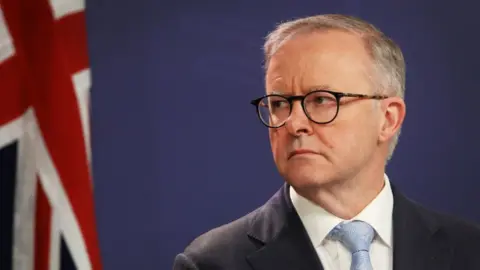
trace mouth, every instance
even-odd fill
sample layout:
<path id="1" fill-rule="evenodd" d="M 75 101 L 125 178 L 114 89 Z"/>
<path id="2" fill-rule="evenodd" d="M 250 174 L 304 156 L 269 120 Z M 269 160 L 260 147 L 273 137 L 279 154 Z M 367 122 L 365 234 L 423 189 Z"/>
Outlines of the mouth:
<path id="1" fill-rule="evenodd" d="M 289 159 L 290 159 L 295 156 L 303 155 L 308 154 L 313 154 L 318 155 L 318 153 L 312 150 L 306 149 L 298 149 L 289 153 L 288 158 Z"/>

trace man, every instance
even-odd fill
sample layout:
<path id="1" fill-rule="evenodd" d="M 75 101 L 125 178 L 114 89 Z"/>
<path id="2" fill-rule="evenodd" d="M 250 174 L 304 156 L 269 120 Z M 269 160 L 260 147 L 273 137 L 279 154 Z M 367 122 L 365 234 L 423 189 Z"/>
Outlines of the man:
<path id="1" fill-rule="evenodd" d="M 428 210 L 404 197 L 390 182 L 385 172 L 385 167 L 394 150 L 406 112 L 404 100 L 405 76 L 405 64 L 401 50 L 394 42 L 373 26 L 357 18 L 340 15 L 322 15 L 295 20 L 281 24 L 268 36 L 265 45 L 266 95 L 253 101 L 261 121 L 268 128 L 273 156 L 278 169 L 287 183 L 266 204 L 249 214 L 233 222 L 212 230 L 197 238 L 175 259 L 174 269 L 282 270 L 305 269 L 362 269 L 399 270 L 480 269 L 480 229 L 472 224 Z"/>

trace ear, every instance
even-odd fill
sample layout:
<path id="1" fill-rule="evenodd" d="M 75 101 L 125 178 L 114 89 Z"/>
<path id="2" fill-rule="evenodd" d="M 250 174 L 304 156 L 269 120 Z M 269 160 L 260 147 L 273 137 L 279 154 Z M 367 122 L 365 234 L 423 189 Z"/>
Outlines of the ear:
<path id="1" fill-rule="evenodd" d="M 403 99 L 398 97 L 393 97 L 383 100 L 382 104 L 383 122 L 380 128 L 379 141 L 381 142 L 385 142 L 389 140 L 395 135 L 402 125 L 406 115 L 406 105 Z"/>

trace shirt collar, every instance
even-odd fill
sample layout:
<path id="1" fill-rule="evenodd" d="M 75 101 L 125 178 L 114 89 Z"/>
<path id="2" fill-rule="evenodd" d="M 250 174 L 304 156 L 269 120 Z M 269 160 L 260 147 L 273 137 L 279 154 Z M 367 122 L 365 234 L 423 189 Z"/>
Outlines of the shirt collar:
<path id="1" fill-rule="evenodd" d="M 321 245 L 323 241 L 334 227 L 344 220 L 331 214 L 319 206 L 313 203 L 300 195 L 290 186 L 289 190 L 291 201 L 301 220 L 312 242 L 315 247 Z M 351 220 L 360 220 L 369 223 L 375 229 L 376 233 L 384 244 L 391 248 L 392 246 L 392 222 L 393 200 L 393 196 L 388 176 L 384 174 L 385 184 L 383 188 L 376 198 L 355 217 Z"/>

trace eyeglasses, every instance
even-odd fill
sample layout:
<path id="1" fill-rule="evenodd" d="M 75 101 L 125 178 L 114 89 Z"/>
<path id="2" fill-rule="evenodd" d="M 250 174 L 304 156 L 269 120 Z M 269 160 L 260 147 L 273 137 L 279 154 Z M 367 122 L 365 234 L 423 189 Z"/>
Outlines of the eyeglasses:
<path id="1" fill-rule="evenodd" d="M 303 96 L 286 96 L 275 94 L 268 95 L 252 100 L 251 104 L 255 106 L 259 118 L 264 125 L 270 128 L 278 128 L 284 125 L 291 115 L 294 100 L 300 101 L 304 112 L 308 119 L 317 124 L 327 124 L 331 122 L 337 117 L 339 110 L 341 97 L 351 97 L 363 99 L 374 99 L 379 100 L 388 98 L 388 96 L 380 95 L 370 95 L 346 93 L 337 92 L 325 90 L 315 90 Z"/>

